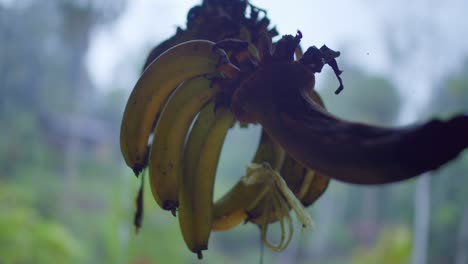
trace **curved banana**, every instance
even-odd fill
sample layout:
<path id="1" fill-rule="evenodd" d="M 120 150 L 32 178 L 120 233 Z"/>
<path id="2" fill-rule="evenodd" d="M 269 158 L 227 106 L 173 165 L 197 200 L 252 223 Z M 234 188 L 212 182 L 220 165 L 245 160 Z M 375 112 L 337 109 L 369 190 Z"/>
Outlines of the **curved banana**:
<path id="1" fill-rule="evenodd" d="M 259 203 L 269 190 L 269 186 L 265 182 L 261 175 L 259 176 L 259 170 L 252 170 L 252 167 L 247 167 L 247 173 L 224 195 L 214 203 L 212 230 L 215 231 L 224 231 L 232 228 L 245 221 L 248 217 L 247 212 Z"/>
<path id="2" fill-rule="evenodd" d="M 305 207 L 309 206 L 315 202 L 326 190 L 328 187 L 330 180 L 330 178 L 329 178 L 309 169 L 307 176 L 308 175 L 310 175 L 312 179 L 306 193 L 302 196 L 301 201 L 301 202 Z"/>
<path id="3" fill-rule="evenodd" d="M 213 231 L 222 231 L 227 230 L 245 221 L 248 217 L 247 212 L 254 209 L 257 204 L 261 201 L 264 196 L 265 184 L 259 183 L 258 182 L 252 183 L 249 179 L 253 177 L 249 175 L 249 170 L 247 175 L 242 177 L 228 192 L 215 202 L 214 207 L 214 217 L 212 227 Z M 266 133 L 262 131 L 260 142 L 252 162 L 259 164 L 265 162 L 269 163 L 272 168 L 276 170 L 280 170 L 285 158 L 285 152 L 279 145 L 272 141 Z"/>
<path id="4" fill-rule="evenodd" d="M 221 59 L 226 59 L 226 54 L 220 50 L 213 51 L 213 42 L 205 40 L 195 40 L 182 43 L 171 48 L 162 54 L 151 63 L 142 74 L 131 93 L 126 105 L 121 125 L 120 138 L 120 144 L 122 153 L 126 163 L 138 175 L 147 164 L 148 151 L 147 150 L 148 140 L 156 118 L 168 96 L 179 84 L 186 80 L 195 76 L 211 74 L 216 72 L 216 68 Z"/>
<path id="5" fill-rule="evenodd" d="M 312 170 L 308 169 L 304 167 L 305 169 L 305 171 L 300 187 L 296 190 L 295 195 L 298 197 L 300 197 L 301 203 L 305 206 L 303 202 L 303 200 L 308 193 L 311 188 L 311 185 L 314 180 L 316 173 Z"/>
<path id="6" fill-rule="evenodd" d="M 213 216 L 213 196 L 214 182 L 220 154 L 225 138 L 227 132 L 234 121 L 234 117 L 228 109 L 219 107 L 215 110 L 214 101 L 203 108 L 195 122 L 186 144 L 184 156 L 184 171 L 179 182 L 179 222 L 182 234 L 187 245 L 190 250 L 197 254 L 198 258 L 202 258 L 201 250 L 206 250 L 210 233 Z"/>
<path id="7" fill-rule="evenodd" d="M 181 166 L 181 162 L 183 158 L 183 154 L 185 139 L 188 133 L 190 126 L 202 107 L 208 103 L 214 96 L 214 89 L 210 88 L 209 80 L 203 77 L 198 77 L 186 81 L 179 86 L 171 96 L 162 111 L 155 129 L 153 140 L 150 151 L 148 167 L 150 184 L 153 196 L 160 207 L 166 210 L 170 210 L 175 216 L 175 211 L 178 205 L 179 186 L 178 188 L 179 175 L 182 171 Z"/>

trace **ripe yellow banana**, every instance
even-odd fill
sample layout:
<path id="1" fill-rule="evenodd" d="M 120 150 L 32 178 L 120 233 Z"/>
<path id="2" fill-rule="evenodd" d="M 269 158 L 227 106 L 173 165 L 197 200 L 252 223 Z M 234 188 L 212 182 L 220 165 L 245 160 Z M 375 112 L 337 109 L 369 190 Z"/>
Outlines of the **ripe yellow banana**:
<path id="1" fill-rule="evenodd" d="M 148 140 L 156 118 L 167 98 L 176 87 L 182 82 L 195 76 L 211 74 L 216 72 L 216 68 L 221 59 L 226 59 L 226 54 L 220 50 L 212 51 L 214 42 L 203 40 L 192 40 L 177 45 L 171 48 L 162 54 L 151 63 L 142 74 L 131 93 L 126 105 L 121 125 L 120 142 L 121 150 L 124 158 L 128 166 L 132 168 L 137 176 L 147 164 L 148 152 L 147 150 Z"/>
<path id="2" fill-rule="evenodd" d="M 247 212 L 253 209 L 265 195 L 265 184 L 262 182 L 256 182 L 254 183 L 249 179 L 257 177 L 249 175 L 249 169 L 247 175 L 243 177 L 224 195 L 214 204 L 214 217 L 212 227 L 213 231 L 221 231 L 230 229 L 245 221 L 248 217 Z M 269 163 L 271 167 L 276 170 L 280 169 L 285 158 L 285 152 L 279 145 L 272 141 L 266 133 L 262 131 L 260 142 L 252 162 L 259 164 L 265 162 Z"/>
<path id="3" fill-rule="evenodd" d="M 159 206 L 165 210 L 170 210 L 175 216 L 175 211 L 178 206 L 179 187 L 178 183 L 182 168 L 183 153 L 186 136 L 187 136 L 190 126 L 202 107 L 208 103 L 214 96 L 214 89 L 210 88 L 209 80 L 203 77 L 197 77 L 186 81 L 179 86 L 171 96 L 162 111 L 156 126 L 150 151 L 149 162 L 149 177 L 151 189 L 154 197 Z"/>
<path id="4" fill-rule="evenodd" d="M 251 167 L 247 167 L 247 172 L 226 194 L 216 201 L 214 208 L 212 228 L 213 231 L 223 231 L 231 229 L 247 219 L 247 212 L 257 205 L 260 200 L 268 194 L 270 186 L 264 180 L 263 175 L 259 175 L 262 170 L 256 170 Z"/>
<path id="5" fill-rule="evenodd" d="M 187 245 L 190 250 L 197 254 L 198 258 L 202 258 L 202 250 L 207 250 L 213 215 L 213 196 L 214 182 L 220 154 L 225 138 L 227 131 L 235 120 L 229 109 L 218 107 L 215 112 L 214 102 L 211 102 L 203 108 L 195 122 L 186 144 L 184 156 L 184 171 L 179 182 L 179 222 L 182 234 Z"/>

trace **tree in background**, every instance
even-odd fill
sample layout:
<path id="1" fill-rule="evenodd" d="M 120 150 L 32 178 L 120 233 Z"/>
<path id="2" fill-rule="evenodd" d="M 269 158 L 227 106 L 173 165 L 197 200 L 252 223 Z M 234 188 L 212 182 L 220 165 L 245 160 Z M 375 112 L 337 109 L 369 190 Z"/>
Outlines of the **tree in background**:
<path id="1" fill-rule="evenodd" d="M 80 254 L 80 258 L 54 261 L 66 263 L 89 262 L 84 259 L 101 258 L 103 263 L 116 255 L 106 253 L 112 243 L 103 240 L 109 238 L 116 240 L 117 235 L 103 227 L 115 227 L 114 222 L 121 219 L 103 221 L 117 204 L 113 202 L 119 189 L 114 187 L 114 193 L 97 190 L 109 182 L 108 177 L 118 175 L 119 161 L 113 151 L 104 151 L 113 147 L 117 134 L 110 128 L 116 125 L 103 118 L 96 120 L 96 111 L 101 108 L 92 106 L 98 94 L 89 79 L 84 62 L 92 31 L 96 26 L 112 22 L 122 10 L 124 1 L 94 1 L 48 0 L 44 1 L 9 1 L 0 3 L 0 37 L 2 44 L 0 51 L 0 119 L 5 137 L 0 138 L 0 165 L 3 169 L 0 180 L 9 189 L 18 184 L 18 195 L 25 193 L 34 198 L 22 203 L 2 204 L 2 211 L 11 212 L 0 216 L 0 235 L 4 251 L 0 252 L 0 262 L 10 263 L 6 249 L 13 247 L 18 251 L 36 248 L 44 255 L 44 262 L 33 251 L 22 259 L 13 260 L 29 263 L 31 258 L 37 263 L 51 263 L 50 259 L 61 254 L 52 247 L 62 244 L 73 249 L 84 248 L 85 255 Z M 92 242 L 91 237 L 99 234 L 100 238 L 93 243 L 80 243 L 85 239 Z M 89 225 L 89 221 L 100 219 L 103 224 Z M 21 221 L 15 218 L 16 224 L 11 226 L 11 218 L 22 216 Z M 75 254 L 65 247 L 62 254 Z M 113 111 L 117 117 L 119 111 L 116 107 Z M 103 98 L 103 102 L 111 100 Z"/>

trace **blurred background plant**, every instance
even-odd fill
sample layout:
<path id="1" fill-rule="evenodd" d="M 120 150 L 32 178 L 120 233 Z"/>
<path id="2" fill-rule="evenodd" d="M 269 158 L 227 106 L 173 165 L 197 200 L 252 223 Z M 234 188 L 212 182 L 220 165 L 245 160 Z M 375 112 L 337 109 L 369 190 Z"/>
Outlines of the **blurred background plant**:
<path id="1" fill-rule="evenodd" d="M 0 263 L 199 263 L 185 247 L 178 229 L 178 221 L 158 208 L 147 190 L 143 229 L 135 236 L 132 224 L 134 198 L 139 184 L 121 158 L 118 142 L 118 134 L 123 107 L 150 48 L 175 32 L 175 26 L 183 26 L 187 10 L 199 1 L 112 1 L 32 0 L 14 1 L 0 0 L 0 119 L 3 135 L 0 140 Z M 281 33 L 293 33 L 299 27 L 304 34 L 303 45 L 326 45 L 342 51 L 341 62 L 346 89 L 339 97 L 333 94 L 336 84 L 330 72 L 322 73 L 316 85 L 330 111 L 349 119 L 391 126 L 420 121 L 436 116 L 443 118 L 461 112 L 468 113 L 468 26 L 463 13 L 468 7 L 462 0 L 439 2 L 428 0 L 423 1 L 376 3 L 362 0 L 345 3 L 338 1 L 290 1 L 286 7 L 282 1 L 253 1 L 253 3 L 269 11 L 269 16 Z M 297 232 L 291 246 L 282 253 L 265 252 L 265 263 L 445 263 L 468 264 L 468 213 L 466 188 L 468 184 L 468 156 L 465 151 L 457 160 L 421 179 L 378 187 L 364 187 L 333 182 L 324 197 L 309 209 L 316 223 L 316 229 L 308 232 Z M 261 249 L 258 229 L 249 223 L 224 233 L 214 233 L 203 263 L 257 263 Z M 247 129 L 233 128 L 223 151 L 215 193 L 218 197 L 241 176 L 254 151 L 260 129 L 254 126 Z"/>

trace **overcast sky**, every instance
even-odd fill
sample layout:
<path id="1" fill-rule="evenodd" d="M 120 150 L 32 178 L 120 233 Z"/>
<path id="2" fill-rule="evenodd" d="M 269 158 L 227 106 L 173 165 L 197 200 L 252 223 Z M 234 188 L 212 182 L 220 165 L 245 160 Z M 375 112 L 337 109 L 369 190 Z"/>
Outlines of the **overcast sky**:
<path id="1" fill-rule="evenodd" d="M 352 4 L 348 1 L 329 0 L 325 1 L 277 1 L 257 0 L 252 3 L 260 7 L 266 8 L 273 24 L 277 25 L 281 34 L 294 34 L 298 28 L 305 34 L 302 43 L 306 46 L 327 44 L 328 46 L 336 49 L 343 46 L 352 47 L 354 54 L 362 59 L 361 63 L 371 69 L 382 67 L 384 58 L 379 41 L 379 27 L 376 16 L 365 4 L 356 1 Z M 174 34 L 176 26 L 184 26 L 187 12 L 190 7 L 200 2 L 201 0 L 173 1 L 134 0 L 128 2 L 128 8 L 114 24 L 107 26 L 96 31 L 91 46 L 88 59 L 89 68 L 93 79 L 100 88 L 109 88 L 114 82 L 117 71 L 124 71 L 120 64 L 128 61 L 131 67 L 135 67 L 134 63 L 143 63 L 142 58 L 137 62 L 132 58 L 145 54 L 152 45 Z M 135 71 L 129 70 L 131 73 L 123 81 L 135 82 Z M 285 3 L 296 2 L 294 6 Z M 353 10 L 352 15 L 348 10 Z"/>
<path id="2" fill-rule="evenodd" d="M 417 114 L 425 107 L 430 96 L 428 85 L 439 80 L 456 69 L 461 62 L 465 60 L 468 47 L 468 21 L 466 17 L 467 3 L 463 0 L 448 0 L 444 1 L 428 0 L 392 0 L 382 1 L 360 0 L 347 1 L 339 0 L 257 0 L 251 1 L 254 5 L 268 10 L 268 16 L 281 34 L 294 34 L 298 28 L 303 34 L 302 46 L 306 48 L 312 45 L 320 46 L 324 43 L 331 48 L 341 50 L 342 54 L 340 59 L 374 73 L 381 73 L 393 80 L 403 93 L 410 93 L 407 104 Z M 184 27 L 187 11 L 202 0 L 169 1 L 163 0 L 129 0 L 127 8 L 115 23 L 95 30 L 87 60 L 92 79 L 100 89 L 124 88 L 130 92 L 137 79 L 142 64 L 151 47 L 174 33 L 177 26 Z M 391 27 L 395 46 L 400 53 L 400 58 L 389 55 L 388 46 L 389 29 Z M 406 87 L 411 82 L 411 91 Z"/>

